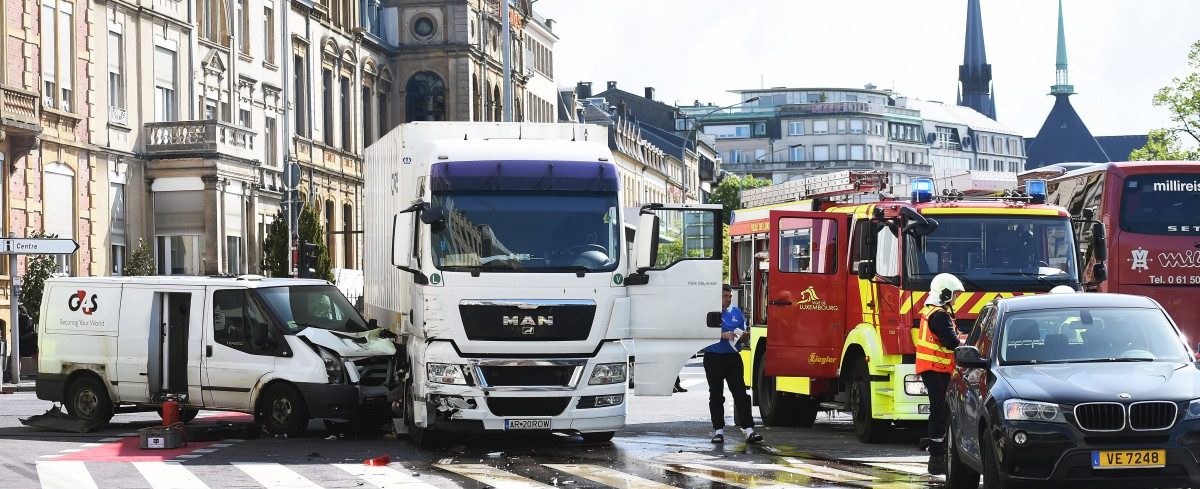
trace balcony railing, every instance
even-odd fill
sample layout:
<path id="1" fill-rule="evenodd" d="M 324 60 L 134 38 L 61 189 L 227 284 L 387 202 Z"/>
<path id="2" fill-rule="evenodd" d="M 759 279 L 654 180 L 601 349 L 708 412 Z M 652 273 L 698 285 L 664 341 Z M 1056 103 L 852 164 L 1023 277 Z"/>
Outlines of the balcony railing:
<path id="1" fill-rule="evenodd" d="M 227 156 L 249 160 L 260 160 L 262 156 L 255 148 L 255 133 L 248 129 L 222 122 L 210 120 L 188 121 L 147 123 L 148 139 L 145 152 L 150 156 L 195 156 L 214 155 Z"/>
<path id="2" fill-rule="evenodd" d="M 10 133 L 15 129 L 28 131 L 35 133 L 40 132 L 39 107 L 38 95 L 39 94 L 9 87 L 0 87 L 0 116 L 2 123 Z"/>

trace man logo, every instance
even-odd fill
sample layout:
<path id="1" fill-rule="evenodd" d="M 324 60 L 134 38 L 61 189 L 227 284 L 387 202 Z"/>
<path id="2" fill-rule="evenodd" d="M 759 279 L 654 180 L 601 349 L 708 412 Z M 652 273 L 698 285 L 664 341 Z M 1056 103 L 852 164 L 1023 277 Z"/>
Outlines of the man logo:
<path id="1" fill-rule="evenodd" d="M 1141 248 L 1131 250 L 1132 256 L 1130 260 L 1132 270 L 1144 271 L 1149 269 L 1149 251 Z"/>
<path id="2" fill-rule="evenodd" d="M 526 326 L 522 328 L 522 334 L 527 335 L 531 335 L 535 334 L 535 328 L 532 326 Z"/>
<path id="3" fill-rule="evenodd" d="M 554 316 L 502 316 L 502 326 L 520 326 L 524 327 L 541 326 L 554 326 Z"/>
<path id="4" fill-rule="evenodd" d="M 97 295 L 93 294 L 88 298 L 86 292 L 82 290 L 80 290 L 68 297 L 68 307 L 72 312 L 79 311 L 86 315 L 91 315 L 98 309 Z M 85 299 L 89 299 L 90 299 L 90 306 L 85 306 Z"/>

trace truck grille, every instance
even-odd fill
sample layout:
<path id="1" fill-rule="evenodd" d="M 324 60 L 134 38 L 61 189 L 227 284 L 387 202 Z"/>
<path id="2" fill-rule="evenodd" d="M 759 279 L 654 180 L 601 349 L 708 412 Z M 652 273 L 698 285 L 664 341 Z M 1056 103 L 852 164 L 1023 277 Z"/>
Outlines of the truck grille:
<path id="1" fill-rule="evenodd" d="M 560 302 L 538 301 L 468 301 L 458 304 L 467 339 L 478 341 L 585 341 L 590 335 L 597 306 L 592 301 Z"/>
<path id="2" fill-rule="evenodd" d="M 1124 405 L 1118 403 L 1102 402 L 1100 403 L 1086 403 L 1077 405 L 1074 410 L 1076 420 L 1082 430 L 1101 432 L 1111 432 L 1123 430 L 1125 424 L 1125 412 Z"/>
<path id="3" fill-rule="evenodd" d="M 519 386 L 555 386 L 566 387 L 571 385 L 578 367 L 574 366 L 479 366 L 485 385 L 496 387 Z"/>
<path id="4" fill-rule="evenodd" d="M 496 416 L 557 416 L 565 410 L 571 399 L 570 397 L 487 397 L 487 404 L 490 411 Z"/>
<path id="5" fill-rule="evenodd" d="M 1133 430 L 1142 431 L 1169 429 L 1174 424 L 1178 411 L 1178 407 L 1174 402 L 1158 401 L 1149 401 L 1147 402 L 1139 402 L 1131 404 L 1129 408 L 1129 425 Z"/>

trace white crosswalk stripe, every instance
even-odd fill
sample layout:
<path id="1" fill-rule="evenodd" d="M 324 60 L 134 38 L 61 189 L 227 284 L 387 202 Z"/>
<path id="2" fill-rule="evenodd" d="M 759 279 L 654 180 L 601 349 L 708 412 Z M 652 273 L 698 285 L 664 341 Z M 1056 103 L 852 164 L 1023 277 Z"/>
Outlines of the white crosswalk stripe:
<path id="1" fill-rule="evenodd" d="M 97 486 L 83 462 L 71 461 L 36 461 L 38 475 L 42 489 L 97 489 Z"/>
<path id="2" fill-rule="evenodd" d="M 264 487 L 268 489 L 322 489 L 318 485 L 282 465 L 274 463 L 235 463 L 233 465 L 248 475 Z"/>
<path id="3" fill-rule="evenodd" d="M 436 486 L 420 481 L 416 477 L 389 467 L 377 466 L 369 466 L 354 464 L 335 464 L 338 468 L 380 489 L 434 489 Z"/>
<path id="4" fill-rule="evenodd" d="M 495 489 L 541 489 L 554 487 L 512 473 L 507 471 L 483 464 L 437 464 L 438 468 L 458 474 L 488 485 Z"/>
<path id="5" fill-rule="evenodd" d="M 202 482 L 186 468 L 180 465 L 161 462 L 133 462 L 134 466 L 142 475 L 153 489 L 208 489 L 207 485 Z"/>
<path id="6" fill-rule="evenodd" d="M 673 486 L 653 481 L 610 468 L 586 464 L 542 464 L 547 467 L 583 478 L 598 482 L 619 489 L 673 489 Z"/>

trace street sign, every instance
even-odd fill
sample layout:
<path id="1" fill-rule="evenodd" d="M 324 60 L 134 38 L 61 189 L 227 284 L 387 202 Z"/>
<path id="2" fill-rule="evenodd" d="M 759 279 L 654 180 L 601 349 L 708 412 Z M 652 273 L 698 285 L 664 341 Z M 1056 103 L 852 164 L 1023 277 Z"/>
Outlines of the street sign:
<path id="1" fill-rule="evenodd" d="M 38 255 L 73 254 L 80 248 L 74 239 L 28 238 L 5 238 L 0 240 L 0 254 L 7 255 Z"/>
<path id="2" fill-rule="evenodd" d="M 294 162 L 286 163 L 285 170 L 285 181 L 287 184 L 288 188 L 294 189 L 299 185 L 301 177 L 301 169 L 299 164 Z"/>

